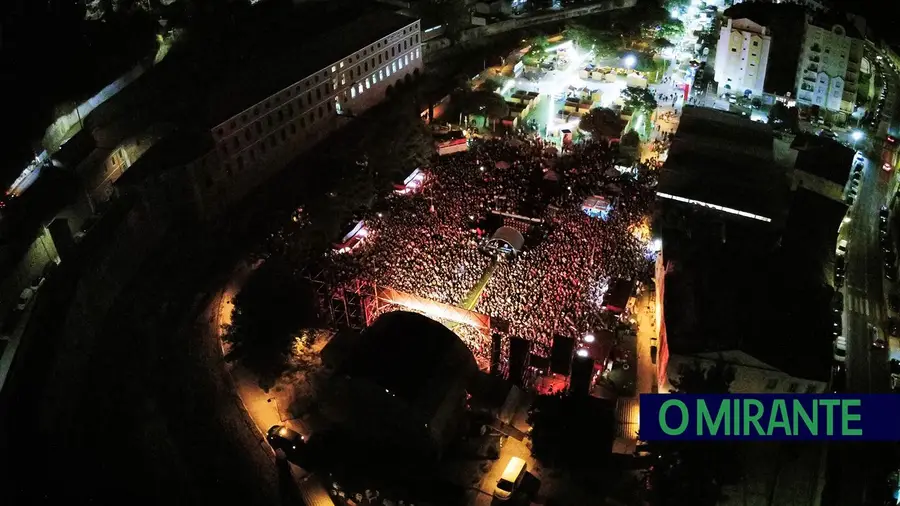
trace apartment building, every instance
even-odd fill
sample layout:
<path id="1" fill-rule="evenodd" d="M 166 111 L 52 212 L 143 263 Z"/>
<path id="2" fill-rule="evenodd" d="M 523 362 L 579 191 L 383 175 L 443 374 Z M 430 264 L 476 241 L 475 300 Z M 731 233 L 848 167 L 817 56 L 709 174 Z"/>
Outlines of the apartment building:
<path id="1" fill-rule="evenodd" d="M 186 167 L 190 175 L 195 196 L 201 215 L 211 216 L 241 197 L 282 168 L 290 161 L 354 117 L 383 100 L 388 92 L 401 81 L 409 81 L 422 71 L 422 45 L 419 20 L 388 12 L 378 11 L 361 17 L 329 32 L 313 41 L 284 53 L 280 62 L 261 66 L 250 62 L 247 68 L 238 69 L 239 79 L 210 94 L 208 125 L 215 147 Z"/>
<path id="2" fill-rule="evenodd" d="M 834 114 L 832 121 L 840 122 L 853 112 L 856 102 L 860 69 L 864 47 L 864 40 L 849 23 L 839 24 L 807 16 L 804 28 L 802 47 L 795 80 L 797 103 L 801 106 L 817 106 Z"/>
<path id="3" fill-rule="evenodd" d="M 728 93 L 759 96 L 762 94 L 769 57 L 771 38 L 767 28 L 745 18 L 729 19 L 721 29 L 716 53 L 715 68 L 715 80 L 718 82 L 718 94 Z"/>

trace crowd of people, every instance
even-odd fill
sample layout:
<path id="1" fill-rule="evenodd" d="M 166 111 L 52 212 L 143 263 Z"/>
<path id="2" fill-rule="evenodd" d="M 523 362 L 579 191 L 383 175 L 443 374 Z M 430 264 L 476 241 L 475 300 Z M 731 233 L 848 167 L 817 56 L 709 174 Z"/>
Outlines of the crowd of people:
<path id="1" fill-rule="evenodd" d="M 603 142 L 581 143 L 561 157 L 539 138 L 518 136 L 476 141 L 470 151 L 441 158 L 438 164 L 428 169 L 428 179 L 419 193 L 391 196 L 388 209 L 367 220 L 368 235 L 365 245 L 349 254 L 334 255 L 335 266 L 354 277 L 442 303 L 467 307 L 508 324 L 508 331 L 501 334 L 525 337 L 533 341 L 536 354 L 547 355 L 553 334 L 576 336 L 600 326 L 599 289 L 612 278 L 634 278 L 646 265 L 646 240 L 634 231 L 645 223 L 653 197 L 651 170 L 637 170 L 637 175 L 620 173 L 614 166 L 614 150 Z M 517 256 L 504 260 L 486 250 L 480 227 L 491 208 L 543 219 L 538 236 Z M 489 359 L 490 340 L 482 330 L 452 325 L 482 365 Z M 605 194 L 614 204 L 608 219 L 591 218 L 580 209 L 585 196 Z M 551 171 L 559 177 L 546 178 Z"/>

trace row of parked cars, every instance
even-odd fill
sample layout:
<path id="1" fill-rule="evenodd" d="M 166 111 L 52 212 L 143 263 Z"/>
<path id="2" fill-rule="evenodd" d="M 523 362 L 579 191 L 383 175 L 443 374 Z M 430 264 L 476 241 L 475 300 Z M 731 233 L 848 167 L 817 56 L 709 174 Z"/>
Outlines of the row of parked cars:
<path id="1" fill-rule="evenodd" d="M 44 284 L 48 276 L 56 266 L 56 263 L 51 261 L 46 265 L 41 274 L 34 278 L 29 285 L 22 289 L 15 305 L 7 315 L 0 326 L 0 340 L 8 340 L 17 326 L 24 311 L 33 300 L 38 291 Z"/>

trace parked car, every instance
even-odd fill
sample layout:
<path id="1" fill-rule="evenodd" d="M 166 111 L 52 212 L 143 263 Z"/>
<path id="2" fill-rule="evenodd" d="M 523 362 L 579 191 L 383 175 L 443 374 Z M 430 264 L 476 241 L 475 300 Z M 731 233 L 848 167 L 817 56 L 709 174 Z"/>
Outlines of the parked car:
<path id="1" fill-rule="evenodd" d="M 833 346 L 833 357 L 834 361 L 843 364 L 846 360 L 846 351 L 847 343 L 846 338 L 841 336 L 834 339 Z"/>
<path id="2" fill-rule="evenodd" d="M 20 311 L 24 310 L 33 298 L 35 290 L 30 287 L 25 287 L 27 288 L 23 289 L 17 302 L 16 310 Z"/>
<path id="3" fill-rule="evenodd" d="M 833 320 L 833 329 L 832 329 L 834 337 L 839 337 L 842 333 L 842 318 L 840 313 L 835 313 Z"/>
<path id="4" fill-rule="evenodd" d="M 889 317 L 886 323 L 886 327 L 890 336 L 896 337 L 900 336 L 900 320 L 896 317 Z"/>
<path id="5" fill-rule="evenodd" d="M 46 279 L 43 275 L 40 275 L 34 279 L 31 284 L 31 288 L 36 291 L 43 285 Z"/>
<path id="6" fill-rule="evenodd" d="M 890 361 L 891 387 L 894 392 L 900 393 L 900 360 L 893 359 Z"/>
<path id="7" fill-rule="evenodd" d="M 882 206 L 879 212 L 880 221 L 882 225 L 886 224 L 888 220 L 889 216 L 889 211 L 887 207 L 888 206 Z"/>
<path id="8" fill-rule="evenodd" d="M 840 393 L 844 391 L 846 386 L 846 370 L 843 363 L 833 364 L 831 371 L 831 391 L 834 393 Z"/>
<path id="9" fill-rule="evenodd" d="M 286 452 L 292 452 L 297 450 L 305 442 L 303 436 L 297 432 L 287 427 L 280 425 L 274 425 L 267 431 L 267 440 L 274 450 L 282 450 Z"/>
<path id="10" fill-rule="evenodd" d="M 847 252 L 848 242 L 847 240 L 840 240 L 837 246 L 836 253 L 841 256 L 846 255 Z"/>
<path id="11" fill-rule="evenodd" d="M 839 313 L 843 312 L 844 303 L 843 294 L 840 292 L 835 292 L 832 301 L 832 308 L 834 312 Z"/>
<path id="12" fill-rule="evenodd" d="M 879 329 L 874 326 L 870 324 L 868 328 L 870 339 L 873 347 L 877 348 L 882 349 L 886 348 L 886 342 L 882 333 Z"/>
<path id="13" fill-rule="evenodd" d="M 892 248 L 889 237 L 886 235 L 882 234 L 880 237 L 880 242 L 881 248 L 884 253 L 892 252 Z"/>

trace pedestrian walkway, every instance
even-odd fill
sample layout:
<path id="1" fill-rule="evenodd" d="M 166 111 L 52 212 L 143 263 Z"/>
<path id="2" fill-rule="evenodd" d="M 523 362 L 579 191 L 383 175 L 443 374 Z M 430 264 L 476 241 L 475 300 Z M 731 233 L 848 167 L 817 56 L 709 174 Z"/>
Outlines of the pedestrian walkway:
<path id="1" fill-rule="evenodd" d="M 880 321 L 882 318 L 881 310 L 874 303 L 870 303 L 869 299 L 865 294 L 857 295 L 848 292 L 845 302 L 845 307 L 847 311 L 874 318 Z"/>

